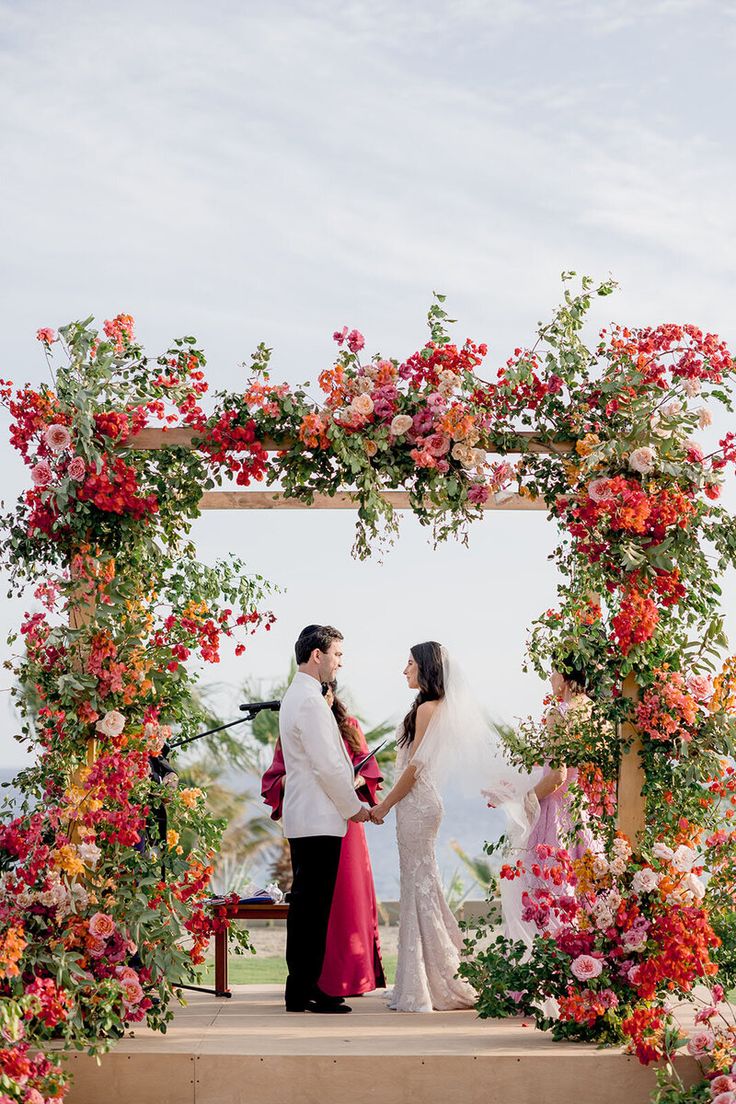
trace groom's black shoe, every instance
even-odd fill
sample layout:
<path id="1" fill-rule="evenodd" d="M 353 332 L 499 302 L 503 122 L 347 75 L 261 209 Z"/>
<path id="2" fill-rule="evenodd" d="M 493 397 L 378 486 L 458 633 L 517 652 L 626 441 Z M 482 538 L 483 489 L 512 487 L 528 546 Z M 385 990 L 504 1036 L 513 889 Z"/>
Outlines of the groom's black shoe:
<path id="1" fill-rule="evenodd" d="M 336 1003 L 333 1001 L 325 1001 L 317 999 L 307 1002 L 305 1011 L 318 1014 L 346 1014 L 352 1012 L 352 1008 L 344 1003 Z"/>

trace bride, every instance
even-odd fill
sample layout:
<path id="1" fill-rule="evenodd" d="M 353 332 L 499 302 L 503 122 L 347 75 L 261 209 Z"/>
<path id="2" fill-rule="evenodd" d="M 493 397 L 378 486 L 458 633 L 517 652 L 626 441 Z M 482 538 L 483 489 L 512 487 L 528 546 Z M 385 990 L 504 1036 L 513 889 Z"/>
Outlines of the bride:
<path id="1" fill-rule="evenodd" d="M 477 1003 L 473 988 L 457 976 L 462 940 L 459 927 L 445 900 L 435 853 L 435 843 L 444 812 L 440 791 L 456 771 L 467 749 L 463 726 L 467 716 L 460 707 L 460 678 L 443 647 L 432 641 L 413 646 L 404 673 L 410 689 L 419 691 L 397 734 L 399 780 L 384 800 L 371 811 L 371 819 L 380 824 L 395 805 L 400 867 L 400 908 L 398 958 L 396 980 L 390 1007 L 400 1012 L 430 1012 L 434 1010 L 469 1009 Z M 480 800 L 480 787 L 475 776 L 474 789 Z"/>

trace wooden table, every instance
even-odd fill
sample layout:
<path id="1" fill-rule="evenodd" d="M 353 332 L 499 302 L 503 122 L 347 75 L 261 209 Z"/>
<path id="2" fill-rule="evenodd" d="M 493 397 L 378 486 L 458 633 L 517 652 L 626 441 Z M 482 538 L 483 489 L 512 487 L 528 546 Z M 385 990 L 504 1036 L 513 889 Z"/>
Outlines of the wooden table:
<path id="1" fill-rule="evenodd" d="M 263 903 L 265 904 L 239 904 L 235 906 L 214 905 L 213 910 L 216 914 L 226 911 L 229 920 L 272 920 L 283 919 L 287 917 L 289 908 L 288 904 Z M 231 993 L 228 983 L 228 951 L 227 947 L 229 928 L 225 928 L 215 934 L 215 985 L 214 994 L 219 997 L 231 997 Z"/>

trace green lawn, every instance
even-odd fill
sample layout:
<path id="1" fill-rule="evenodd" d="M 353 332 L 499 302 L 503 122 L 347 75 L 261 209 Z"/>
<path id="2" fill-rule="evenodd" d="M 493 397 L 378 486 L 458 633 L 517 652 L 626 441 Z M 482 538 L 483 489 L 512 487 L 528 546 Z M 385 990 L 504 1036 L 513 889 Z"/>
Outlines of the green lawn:
<path id="1" fill-rule="evenodd" d="M 284 984 L 286 977 L 286 965 L 282 957 L 262 957 L 255 955 L 238 956 L 230 954 L 228 960 L 229 984 Z M 396 956 L 385 956 L 383 962 L 388 985 L 395 983 Z M 214 963 L 208 962 L 200 973 L 201 984 L 208 985 L 214 984 Z"/>

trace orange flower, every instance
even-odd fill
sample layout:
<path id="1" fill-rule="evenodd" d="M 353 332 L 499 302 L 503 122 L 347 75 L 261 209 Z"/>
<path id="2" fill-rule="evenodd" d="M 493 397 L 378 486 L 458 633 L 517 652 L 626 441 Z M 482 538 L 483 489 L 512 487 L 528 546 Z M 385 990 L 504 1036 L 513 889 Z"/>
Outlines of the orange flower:
<path id="1" fill-rule="evenodd" d="M 0 977 L 10 978 L 19 975 L 20 971 L 17 964 L 21 959 L 27 943 L 24 937 L 24 929 L 20 926 L 11 926 L 0 939 Z"/>

